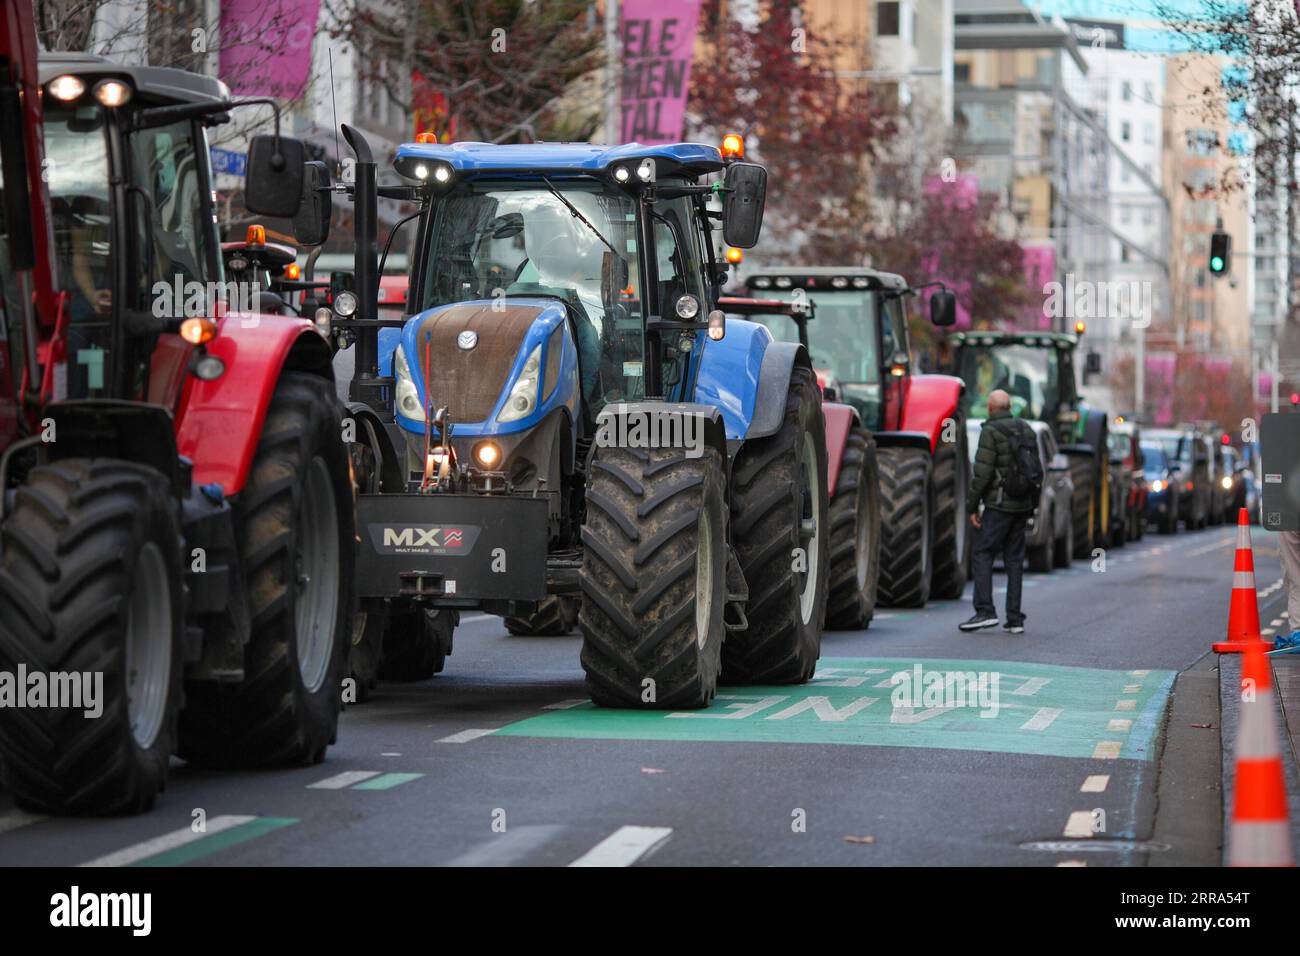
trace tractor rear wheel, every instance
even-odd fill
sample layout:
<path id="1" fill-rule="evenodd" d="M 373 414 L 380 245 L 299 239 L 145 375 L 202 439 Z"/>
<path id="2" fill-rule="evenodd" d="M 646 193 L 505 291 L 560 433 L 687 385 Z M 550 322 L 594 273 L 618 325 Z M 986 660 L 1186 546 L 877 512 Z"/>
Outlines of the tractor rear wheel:
<path id="1" fill-rule="evenodd" d="M 2 529 L 3 549 L 0 583 L 0 671 L 46 673 L 50 691 L 74 678 L 82 697 L 78 706 L 56 706 L 49 696 L 42 706 L 0 708 L 0 759 L 6 784 L 21 807 L 43 813 L 100 814 L 138 813 L 149 809 L 164 786 L 181 706 L 185 599 L 179 508 L 169 483 L 160 473 L 137 464 L 107 459 L 70 459 L 35 467 L 18 491 Z"/>
<path id="2" fill-rule="evenodd" d="M 834 494 L 830 502 L 829 563 L 826 625 L 828 629 L 854 630 L 867 628 L 873 618 L 878 589 L 880 546 L 880 507 L 878 466 L 875 444 L 869 431 L 854 428 L 848 435 Z"/>
<path id="3" fill-rule="evenodd" d="M 1087 558 L 1091 556 L 1094 531 L 1098 524 L 1096 512 L 1096 498 L 1094 490 L 1094 468 L 1091 458 L 1081 455 L 1071 455 L 1069 459 L 1071 476 L 1074 488 L 1071 498 L 1071 508 L 1075 558 Z"/>
<path id="4" fill-rule="evenodd" d="M 355 538 L 348 454 L 341 437 L 339 409 L 330 382 L 313 375 L 285 371 L 272 396 L 248 479 L 236 502 L 236 538 L 241 549 L 252 636 L 244 652 L 244 680 L 234 685 L 192 681 L 188 689 L 190 703 L 182 714 L 180 755 L 187 760 L 218 767 L 259 767 L 320 762 L 335 736 L 350 648 Z"/>
<path id="5" fill-rule="evenodd" d="M 631 708 L 699 708 L 707 706 L 715 694 L 721 665 L 726 594 L 727 530 L 723 460 L 717 449 L 705 448 L 701 457 L 687 458 L 680 449 L 612 448 L 600 448 L 590 466 L 583 531 L 584 555 L 579 577 L 581 592 L 579 624 L 583 637 L 581 661 L 591 699 L 600 706 Z"/>
<path id="6" fill-rule="evenodd" d="M 878 448 L 882 505 L 882 534 L 879 599 L 885 606 L 908 607 L 923 607 L 929 599 L 932 579 L 933 512 L 932 459 L 928 449 L 900 446 Z"/>
<path id="7" fill-rule="evenodd" d="M 420 607 L 410 607 L 390 615 L 383 637 L 383 650 L 378 675 L 381 679 L 408 682 L 429 679 L 444 669 L 446 657 L 451 651 L 455 627 L 458 622 L 458 612 L 444 609 L 432 610 Z"/>
<path id="8" fill-rule="evenodd" d="M 827 456 L 820 390 L 812 370 L 798 365 L 792 370 L 782 425 L 774 435 L 745 442 L 733 465 L 731 508 L 731 540 L 748 588 L 747 629 L 731 633 L 723 647 L 723 683 L 804 683 L 812 678 L 820 652 L 826 614 L 830 513 L 826 476 Z"/>
<path id="9" fill-rule="evenodd" d="M 965 423 L 959 417 L 956 421 L 957 441 L 940 441 L 934 456 L 932 475 L 934 498 L 933 566 L 931 596 L 940 599 L 961 599 L 967 579 L 970 554 L 969 523 L 966 512 L 966 498 L 969 481 L 970 460 L 967 452 Z"/>
<path id="10" fill-rule="evenodd" d="M 513 616 L 504 618 L 505 627 L 510 634 L 518 636 L 562 636 L 570 634 L 577 622 L 578 600 L 574 597 L 566 595 L 549 595 L 541 601 L 533 612 L 525 616 Z"/>

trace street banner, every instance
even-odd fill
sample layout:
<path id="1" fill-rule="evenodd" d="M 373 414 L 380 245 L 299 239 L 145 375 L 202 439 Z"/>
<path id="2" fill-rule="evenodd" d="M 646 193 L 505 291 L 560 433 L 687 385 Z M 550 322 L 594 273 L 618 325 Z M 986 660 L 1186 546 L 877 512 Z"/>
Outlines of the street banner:
<path id="1" fill-rule="evenodd" d="M 220 27 L 220 77 L 236 96 L 263 97 L 292 100 L 301 96 L 310 74 L 312 42 L 316 32 L 320 0 L 223 0 Z"/>
<path id="2" fill-rule="evenodd" d="M 212 172 L 219 174 L 226 174 L 243 178 L 246 174 L 246 165 L 247 159 L 246 154 L 234 151 L 213 147 L 210 150 Z"/>
<path id="3" fill-rule="evenodd" d="M 698 21 L 699 0 L 623 0 L 621 25 L 622 61 L 621 96 L 621 143 L 661 144 L 679 141 L 683 134 L 683 122 Z"/>

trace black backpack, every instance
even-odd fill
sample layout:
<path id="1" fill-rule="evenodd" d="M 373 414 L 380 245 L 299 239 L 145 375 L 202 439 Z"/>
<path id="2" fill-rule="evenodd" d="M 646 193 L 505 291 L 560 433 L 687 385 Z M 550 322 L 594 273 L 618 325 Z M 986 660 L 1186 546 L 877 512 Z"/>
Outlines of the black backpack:
<path id="1" fill-rule="evenodd" d="M 1031 427 L 1018 418 L 1007 422 L 1005 427 L 997 428 L 1008 440 L 1011 447 L 1011 465 L 1002 476 L 1002 487 L 1006 496 L 1017 499 L 1029 499 L 1033 507 L 1037 508 L 1043 485 L 1044 475 L 1036 438 Z M 990 422 L 995 428 L 1002 422 Z"/>

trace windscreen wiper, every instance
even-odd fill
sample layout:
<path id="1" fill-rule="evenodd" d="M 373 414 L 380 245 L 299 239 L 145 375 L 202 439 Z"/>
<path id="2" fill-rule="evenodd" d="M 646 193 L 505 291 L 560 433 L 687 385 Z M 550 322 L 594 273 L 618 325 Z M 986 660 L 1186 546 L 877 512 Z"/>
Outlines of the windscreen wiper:
<path id="1" fill-rule="evenodd" d="M 625 256 L 616 249 L 592 223 L 564 196 L 560 193 L 546 177 L 540 177 L 551 193 L 565 205 L 574 217 L 578 219 L 584 224 L 617 256 L 622 260 L 626 261 Z"/>

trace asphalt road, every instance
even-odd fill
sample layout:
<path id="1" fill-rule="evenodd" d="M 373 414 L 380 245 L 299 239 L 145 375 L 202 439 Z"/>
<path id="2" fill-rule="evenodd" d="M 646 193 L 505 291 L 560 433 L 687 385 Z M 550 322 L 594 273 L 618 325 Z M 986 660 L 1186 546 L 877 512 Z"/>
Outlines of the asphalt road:
<path id="1" fill-rule="evenodd" d="M 943 602 L 921 611 L 882 610 L 867 632 L 827 632 L 818 676 L 805 687 L 724 688 L 712 709 L 688 714 L 604 712 L 585 702 L 578 638 L 508 637 L 497 618 L 471 614 L 462 622 L 445 673 L 418 685 L 383 684 L 374 700 L 345 710 L 337 742 L 321 766 L 266 772 L 207 772 L 176 762 L 170 787 L 149 815 L 107 820 L 31 819 L 0 798 L 0 864 L 381 865 L 633 863 L 664 865 L 1145 865 L 1170 852 L 1145 848 L 1154 833 L 1164 720 L 1175 675 L 1201 663 L 1226 624 L 1235 528 L 1155 536 L 1107 554 L 1104 572 L 1078 560 L 1069 572 L 1026 576 L 1027 632 L 961 634 L 955 625 L 970 614 L 969 602 Z M 919 663 L 922 691 L 929 674 L 959 671 L 988 675 L 982 693 L 938 701 L 894 699 L 896 672 L 915 679 Z M 1182 795 L 1217 791 L 1217 761 L 1202 759 L 1168 775 L 1180 792 L 1161 802 L 1163 814 L 1184 813 Z M 1264 624 L 1285 607 L 1269 536 L 1253 528 Z M 1173 847 L 1167 861 L 1215 863 L 1213 833 L 1203 844 Z M 1180 723 L 1178 752 L 1205 752 L 1211 732 Z M 1165 833 L 1198 829 L 1166 819 Z"/>

